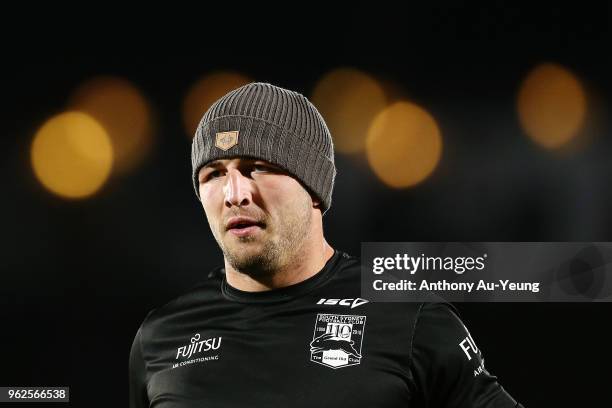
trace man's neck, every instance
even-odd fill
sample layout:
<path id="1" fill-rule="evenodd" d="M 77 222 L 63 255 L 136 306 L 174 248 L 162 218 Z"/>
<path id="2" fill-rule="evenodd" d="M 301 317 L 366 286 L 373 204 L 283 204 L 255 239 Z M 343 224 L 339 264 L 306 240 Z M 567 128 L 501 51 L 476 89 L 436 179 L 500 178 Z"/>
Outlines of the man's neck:
<path id="1" fill-rule="evenodd" d="M 311 248 L 306 248 L 298 254 L 289 262 L 273 273 L 263 278 L 255 278 L 246 273 L 235 270 L 226 260 L 225 262 L 226 278 L 229 285 L 237 289 L 248 292 L 258 292 L 290 286 L 301 282 L 315 275 L 322 270 L 329 259 L 333 256 L 334 252 L 333 248 L 323 239 L 322 243 Z"/>

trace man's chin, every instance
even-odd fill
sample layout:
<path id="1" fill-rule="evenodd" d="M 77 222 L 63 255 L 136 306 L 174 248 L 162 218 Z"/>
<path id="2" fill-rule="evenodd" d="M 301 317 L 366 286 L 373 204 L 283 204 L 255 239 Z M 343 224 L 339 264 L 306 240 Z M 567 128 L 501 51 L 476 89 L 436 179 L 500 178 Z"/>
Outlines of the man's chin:
<path id="1" fill-rule="evenodd" d="M 226 258 L 235 270 L 255 278 L 259 277 L 268 276 L 273 268 L 274 262 L 265 255 L 264 251 L 251 251 L 247 250 L 245 251 L 233 252 L 226 254 Z"/>
<path id="2" fill-rule="evenodd" d="M 226 257 L 236 260 L 255 258 L 263 257 L 264 250 L 264 246 L 261 240 L 240 238 L 233 238 L 226 241 L 224 246 L 225 248 L 225 253 Z"/>

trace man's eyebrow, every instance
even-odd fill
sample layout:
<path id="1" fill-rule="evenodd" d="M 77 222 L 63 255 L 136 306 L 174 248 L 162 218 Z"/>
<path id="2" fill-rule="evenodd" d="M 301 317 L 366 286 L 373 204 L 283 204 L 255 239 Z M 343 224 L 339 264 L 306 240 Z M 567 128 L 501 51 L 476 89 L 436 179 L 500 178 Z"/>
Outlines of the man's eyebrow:
<path id="1" fill-rule="evenodd" d="M 280 171 L 287 171 L 279 166 L 275 164 L 262 159 L 249 159 L 239 165 L 265 165 Z M 203 169 L 209 168 L 214 169 L 218 168 L 223 167 L 223 163 L 219 160 L 214 160 L 204 165 L 202 168 Z"/>
<path id="2" fill-rule="evenodd" d="M 264 165 L 281 170 L 285 170 L 283 168 L 273 163 L 263 160 L 258 159 L 253 162 L 253 163 L 259 165 Z"/>
<path id="3" fill-rule="evenodd" d="M 216 160 L 214 161 L 212 161 L 203 166 L 205 168 L 211 167 L 212 168 L 219 167 L 223 164 L 220 161 Z"/>

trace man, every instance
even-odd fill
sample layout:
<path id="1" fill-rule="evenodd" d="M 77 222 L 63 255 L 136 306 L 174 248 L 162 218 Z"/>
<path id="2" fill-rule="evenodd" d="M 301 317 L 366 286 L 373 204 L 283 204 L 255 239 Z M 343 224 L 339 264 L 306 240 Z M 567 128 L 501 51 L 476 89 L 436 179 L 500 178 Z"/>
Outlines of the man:
<path id="1" fill-rule="evenodd" d="M 199 125 L 192 146 L 193 183 L 212 232 L 224 255 L 224 268 L 213 271 L 197 288 L 148 314 L 135 337 L 130 356 L 130 408 L 213 407 L 520 407 L 485 369 L 480 351 L 452 308 L 446 303 L 372 303 L 360 298 L 360 260 L 331 247 L 323 236 L 322 217 L 330 206 L 335 174 L 333 144 L 326 124 L 314 106 L 303 95 L 267 84 L 251 83 L 227 94 L 210 107 Z"/>

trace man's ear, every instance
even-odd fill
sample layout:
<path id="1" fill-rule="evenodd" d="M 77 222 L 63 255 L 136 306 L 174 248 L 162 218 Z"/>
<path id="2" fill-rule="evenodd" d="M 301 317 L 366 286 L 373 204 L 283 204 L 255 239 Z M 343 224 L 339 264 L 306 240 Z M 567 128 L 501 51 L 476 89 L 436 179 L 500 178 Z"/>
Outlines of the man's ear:
<path id="1" fill-rule="evenodd" d="M 320 210 L 322 203 L 321 205 L 321 201 L 315 194 L 305 187 L 306 190 L 311 198 L 311 200 L 313 204 L 313 208 L 319 208 Z"/>
<path id="2" fill-rule="evenodd" d="M 313 207 L 316 208 L 320 208 L 321 204 L 321 202 L 317 197 L 312 194 L 311 193 L 311 198 L 313 203 Z"/>

